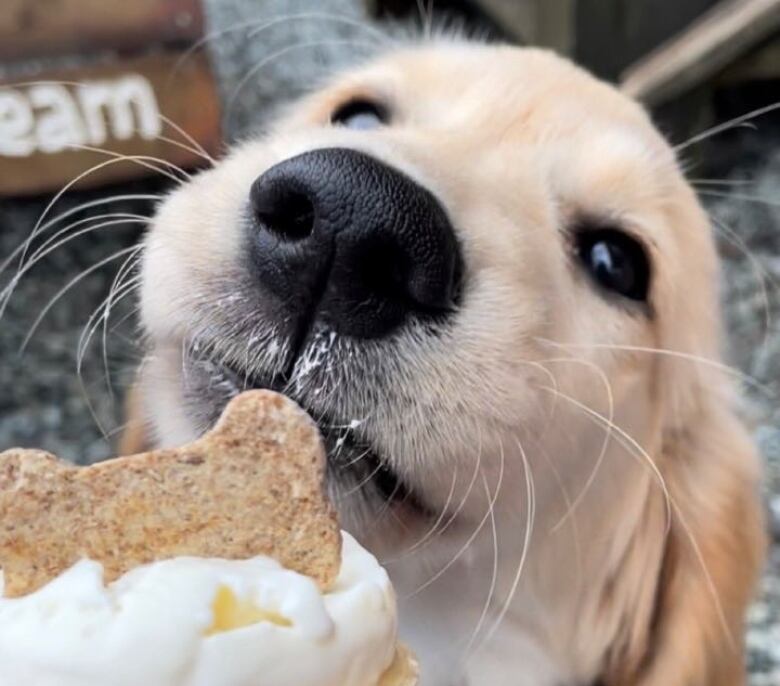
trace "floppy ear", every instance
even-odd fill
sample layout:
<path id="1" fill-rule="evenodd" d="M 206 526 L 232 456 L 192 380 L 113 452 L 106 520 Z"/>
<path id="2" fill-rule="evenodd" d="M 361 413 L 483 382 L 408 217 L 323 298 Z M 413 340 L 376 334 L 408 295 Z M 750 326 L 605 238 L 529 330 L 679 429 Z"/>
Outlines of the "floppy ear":
<path id="1" fill-rule="evenodd" d="M 661 575 L 657 586 L 655 612 L 642 665 L 627 675 L 617 663 L 604 681 L 609 686 L 737 686 L 745 682 L 744 649 L 744 619 L 762 564 L 766 544 L 762 505 L 758 491 L 758 460 L 748 434 L 729 406 L 729 400 L 718 391 L 701 388 L 701 393 L 684 426 L 678 425 L 665 436 L 659 467 L 663 472 L 671 501 L 671 523 L 664 547 Z"/>

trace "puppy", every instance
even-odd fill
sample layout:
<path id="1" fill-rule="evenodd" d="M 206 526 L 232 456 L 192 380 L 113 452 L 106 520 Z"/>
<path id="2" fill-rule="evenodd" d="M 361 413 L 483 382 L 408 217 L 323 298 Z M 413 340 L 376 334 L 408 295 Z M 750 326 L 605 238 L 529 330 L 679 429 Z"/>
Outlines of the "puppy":
<path id="1" fill-rule="evenodd" d="M 190 442 L 213 422 L 228 399 L 246 387 L 267 387 L 289 394 L 319 421 L 330 452 L 330 489 L 347 528 L 385 562 L 399 591 L 403 634 L 420 655 L 426 685 L 481 684 L 492 686 L 734 686 L 744 682 L 743 619 L 762 560 L 764 544 L 755 452 L 736 414 L 729 370 L 719 362 L 718 269 L 708 221 L 670 149 L 638 104 L 547 51 L 452 42 L 398 50 L 338 79 L 285 112 L 270 133 L 245 144 L 169 196 L 146 239 L 142 271 L 142 319 L 150 344 L 137 399 L 159 445 Z"/>

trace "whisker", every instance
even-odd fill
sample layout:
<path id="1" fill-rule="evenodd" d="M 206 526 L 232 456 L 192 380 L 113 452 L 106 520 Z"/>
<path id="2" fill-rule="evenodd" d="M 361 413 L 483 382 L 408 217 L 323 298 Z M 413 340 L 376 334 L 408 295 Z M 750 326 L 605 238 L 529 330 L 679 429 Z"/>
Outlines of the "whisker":
<path id="1" fill-rule="evenodd" d="M 517 570 L 507 597 L 494 623 L 485 637 L 483 644 L 490 641 L 508 612 L 518 588 L 524 570 L 533 532 L 536 507 L 534 481 L 527 456 L 519 440 L 517 444 L 522 458 L 526 482 L 526 498 L 527 502 L 526 517 L 526 524 L 522 551 Z"/>
<path id="2" fill-rule="evenodd" d="M 25 270 L 32 266 L 42 258 L 61 247 L 71 239 L 88 232 L 88 230 L 83 230 L 70 236 L 64 241 L 57 243 L 58 239 L 76 227 L 91 222 L 103 222 L 110 219 L 115 221 L 102 223 L 98 226 L 89 227 L 90 230 L 116 225 L 122 226 L 126 223 L 145 223 L 149 221 L 148 217 L 134 213 L 109 213 L 90 217 L 74 222 L 61 229 L 45 240 L 36 250 L 25 264 Z M 53 244 L 53 248 L 46 250 Z"/>
<path id="3" fill-rule="evenodd" d="M 384 42 L 393 43 L 393 39 L 387 34 L 362 21 L 345 16 L 324 12 L 305 12 L 296 14 L 278 16 L 267 20 L 257 19 L 238 22 L 226 28 L 212 31 L 197 41 L 184 52 L 172 68 L 172 79 L 176 75 L 186 61 L 192 57 L 195 53 L 210 42 L 239 31 L 244 30 L 252 31 L 248 38 L 256 37 L 267 30 L 277 26 L 295 21 L 315 20 L 330 21 L 363 30 Z"/>
<path id="4" fill-rule="evenodd" d="M 137 219 L 124 219 L 101 222 L 78 231 L 57 241 L 42 252 L 36 251 L 34 257 L 27 261 L 0 293 L 0 317 L 1 319 L 21 279 L 42 260 L 71 241 L 83 235 L 112 226 L 133 223 L 145 223 L 149 221 L 144 216 Z"/>
<path id="5" fill-rule="evenodd" d="M 157 136 L 157 140 L 161 141 L 185 151 L 190 153 L 208 162 L 210 166 L 214 166 L 215 162 L 214 158 L 202 151 L 202 148 L 195 148 L 187 144 L 170 137 L 162 135 Z M 179 166 L 174 166 L 181 171 L 184 170 Z"/>
<path id="6" fill-rule="evenodd" d="M 78 378 L 89 410 L 93 417 L 97 422 L 97 414 L 86 388 L 83 376 L 83 361 L 90 341 L 100 324 L 101 314 L 108 297 L 91 315 L 87 323 L 83 329 L 77 345 L 76 373 Z M 137 287 L 137 283 L 126 284 L 126 286 L 121 293 L 114 294 L 114 303 L 121 301 L 127 296 L 133 294 Z M 106 346 L 104 341 L 103 356 L 103 361 L 110 397 L 113 403 L 113 389 L 111 385 Z M 107 317 L 108 312 L 103 312 L 102 318 Z M 136 255 L 131 255 L 128 260 L 133 259 Z M 128 262 L 126 260 L 122 267 Z"/>
<path id="7" fill-rule="evenodd" d="M 689 353 L 660 348 L 652 348 L 632 345 L 588 343 L 566 343 L 555 341 L 541 337 L 536 337 L 538 341 L 557 348 L 565 348 L 599 349 L 654 354 L 680 359 L 709 366 L 738 379 L 747 385 L 771 397 L 775 396 L 774 391 L 767 385 L 731 366 L 708 358 Z"/>
<path id="8" fill-rule="evenodd" d="M 132 275 L 133 270 L 137 268 L 140 258 L 137 254 L 132 254 L 127 258 L 118 271 L 105 300 L 102 330 L 102 348 L 103 364 L 107 390 L 112 403 L 115 397 L 112 385 L 108 361 L 108 348 L 107 344 L 108 334 L 108 324 L 112 307 L 122 300 L 129 294 L 134 293 L 140 284 L 141 274 Z"/>
<path id="9" fill-rule="evenodd" d="M 644 461 L 657 481 L 663 492 L 665 500 L 667 527 L 667 535 L 671 525 L 672 498 L 662 474 L 652 458 L 638 442 L 617 424 L 611 422 L 604 416 L 573 397 L 549 387 L 539 386 L 541 390 L 556 394 L 573 405 L 602 426 L 609 427 L 622 439 L 621 444 L 625 447 L 631 446 L 628 452 Z"/>
<path id="10" fill-rule="evenodd" d="M 772 320 L 771 311 L 771 301 L 768 287 L 768 283 L 778 290 L 778 285 L 771 274 L 766 270 L 758 259 L 748 247 L 745 241 L 734 231 L 723 222 L 711 216 L 714 228 L 725 237 L 733 247 L 742 252 L 750 263 L 760 289 L 763 302 L 764 316 L 764 335 L 761 347 L 763 348 L 768 344 L 771 331 Z"/>
<path id="11" fill-rule="evenodd" d="M 481 472 L 480 468 L 482 456 L 482 440 L 481 431 L 478 430 L 477 438 L 478 442 L 477 455 L 473 472 L 465 493 L 462 497 L 454 511 L 450 513 L 446 521 L 439 529 L 438 526 L 447 514 L 447 508 L 443 508 L 439 516 L 433 526 L 429 528 L 425 535 L 407 549 L 400 556 L 387 560 L 388 563 L 396 562 L 405 558 L 417 551 L 426 547 L 433 538 L 434 534 L 443 535 L 452 524 L 463 509 L 475 486 L 478 477 Z M 454 489 L 455 481 L 453 478 L 452 488 Z"/>
<path id="12" fill-rule="evenodd" d="M 496 489 L 494 493 L 492 501 L 488 502 L 488 507 L 486 512 L 477 525 L 472 533 L 451 559 L 430 578 L 420 586 L 413 592 L 407 596 L 407 600 L 417 595 L 434 583 L 440 578 L 455 564 L 471 545 L 481 531 L 490 516 L 499 494 L 503 482 L 505 461 L 503 445 L 500 452 L 501 462 Z"/>
<path id="13" fill-rule="evenodd" d="M 775 111 L 780 109 L 780 101 L 770 105 L 759 108 L 740 116 L 706 130 L 699 134 L 695 135 L 684 142 L 678 145 L 673 148 L 675 152 L 680 152 L 695 144 L 705 140 L 726 131 L 743 126 L 754 119 Z"/>
<path id="14" fill-rule="evenodd" d="M 409 547 L 399 556 L 390 561 L 396 561 L 405 558 L 424 545 L 437 531 L 447 514 L 453 497 L 457 480 L 457 467 L 453 471 L 453 476 L 450 489 L 445 503 L 436 519 L 428 529 L 425 534 Z"/>
<path id="15" fill-rule="evenodd" d="M 707 565 L 699 544 L 677 504 L 673 502 L 672 504 L 677 515 L 677 520 L 683 528 L 684 532 L 692 547 L 698 563 L 704 574 L 709 593 L 714 603 L 720 624 L 732 651 L 738 651 L 737 643 L 731 629 L 728 621 L 714 581 Z"/>
<path id="16" fill-rule="evenodd" d="M 539 452 L 542 456 L 550 469 L 561 493 L 567 510 L 571 508 L 572 501 L 566 488 L 563 482 L 562 476 L 552 460 L 546 450 L 540 448 Z M 579 577 L 582 577 L 582 556 L 581 543 L 579 535 L 579 529 L 576 518 L 570 518 L 575 551 L 575 558 Z"/>
<path id="17" fill-rule="evenodd" d="M 488 593 L 479 618 L 464 651 L 467 660 L 472 653 L 477 638 L 483 626 L 489 612 L 494 597 L 497 584 L 498 572 L 498 538 L 496 521 L 494 508 L 490 508 L 490 516 L 491 532 L 493 549 L 492 570 Z M 486 478 L 483 473 L 482 480 L 486 497 L 489 503 L 491 497 L 490 490 Z"/>
<path id="18" fill-rule="evenodd" d="M 552 533 L 556 533 L 580 505 L 593 484 L 606 456 L 607 450 L 612 436 L 611 427 L 614 423 L 615 406 L 612 388 L 608 378 L 604 371 L 591 361 L 574 358 L 545 359 L 543 363 L 576 363 L 585 365 L 599 377 L 606 391 L 609 410 L 607 419 L 608 427 L 597 459 L 583 487 L 574 499 L 569 508 L 551 530 Z"/>
<path id="19" fill-rule="evenodd" d="M 353 495 L 361 490 L 376 477 L 383 467 L 381 461 L 370 474 L 361 481 L 354 487 L 350 489 L 338 498 L 339 502 Z M 370 450 L 366 450 L 363 456 L 368 454 Z"/>
<path id="20" fill-rule="evenodd" d="M 760 196 L 745 194 L 740 194 L 732 192 L 725 192 L 701 188 L 696 191 L 700 195 L 741 201 L 751 203 L 760 204 L 773 207 L 780 207 L 780 201 L 773 200 Z"/>
<path id="21" fill-rule="evenodd" d="M 394 42 L 390 36 L 383 31 L 372 26 L 364 21 L 330 13 L 313 12 L 309 12 L 269 21 L 266 25 L 253 29 L 247 38 L 255 38 L 263 32 L 282 21 L 305 20 L 324 20 L 358 29 L 383 42 L 390 43 Z"/>
<path id="22" fill-rule="evenodd" d="M 66 193 L 78 183 L 92 174 L 123 161 L 127 159 L 119 159 L 113 158 L 97 164 L 79 174 L 73 179 L 63 186 L 61 190 L 57 192 L 44 209 L 33 229 L 31 236 L 28 240 L 32 240 L 38 233 L 42 224 L 53 208 Z M 175 179 L 179 184 L 181 179 Z M 25 256 L 23 252 L 22 258 Z"/>
<path id="23" fill-rule="evenodd" d="M 217 162 L 209 153 L 195 138 L 169 117 L 163 114 L 160 114 L 160 119 L 171 128 L 182 136 L 192 147 L 188 149 L 194 153 L 198 154 L 213 165 Z"/>
<path id="24" fill-rule="evenodd" d="M 98 153 L 111 157 L 119 162 L 124 161 L 132 162 L 146 169 L 165 176 L 178 184 L 185 180 L 190 180 L 193 176 L 177 165 L 171 162 L 158 157 L 147 155 L 127 155 L 106 149 L 88 145 L 73 144 L 68 147 L 75 150 L 81 150 Z M 174 170 L 182 174 L 183 179 L 171 173 L 168 169 Z"/>
<path id="25" fill-rule="evenodd" d="M 0 265 L 0 274 L 2 274 L 10 265 L 25 249 L 29 249 L 29 247 L 37 236 L 53 227 L 58 223 L 74 215 L 86 210 L 103 205 L 115 202 L 132 201 L 158 201 L 162 199 L 162 196 L 154 194 L 126 194 L 107 197 L 82 203 L 73 208 L 62 213 L 42 226 L 36 231 L 31 232 L 30 236 L 17 247 Z M 24 263 L 24 256 L 20 262 Z"/>
<path id="26" fill-rule="evenodd" d="M 133 246 L 118 251 L 96 263 L 83 271 L 71 280 L 52 298 L 49 301 L 35 320 L 24 339 L 20 347 L 19 353 L 22 354 L 27 347 L 32 337 L 49 311 L 70 289 L 86 277 L 112 261 L 131 253 L 131 252 L 140 250 L 142 246 Z"/>
<path id="27" fill-rule="evenodd" d="M 753 180 L 747 179 L 718 179 L 696 178 L 689 178 L 688 181 L 692 186 L 723 186 L 727 187 L 740 186 L 749 186 L 755 183 Z"/>
<path id="28" fill-rule="evenodd" d="M 321 47 L 333 47 L 341 45 L 349 45 L 375 49 L 376 45 L 367 41 L 360 41 L 353 39 L 333 39 L 331 40 L 323 40 L 307 41 L 286 46 L 270 54 L 253 66 L 239 81 L 228 98 L 226 109 L 226 117 L 231 118 L 240 93 L 250 80 L 271 62 L 285 55 L 298 50 Z"/>

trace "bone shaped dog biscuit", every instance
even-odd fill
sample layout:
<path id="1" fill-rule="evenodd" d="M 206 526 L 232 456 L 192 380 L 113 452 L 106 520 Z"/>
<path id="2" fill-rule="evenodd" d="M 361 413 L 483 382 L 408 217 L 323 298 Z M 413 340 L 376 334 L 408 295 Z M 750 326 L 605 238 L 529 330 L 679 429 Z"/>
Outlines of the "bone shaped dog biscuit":
<path id="1" fill-rule="evenodd" d="M 178 449 L 159 450 L 82 467 L 71 466 L 44 452 L 16 449 L 0 454 L 0 566 L 3 570 L 6 597 L 16 597 L 34 591 L 86 556 L 102 563 L 107 584 L 138 565 L 179 555 L 239 559 L 268 554 L 290 569 L 314 578 L 324 590 L 334 581 L 340 566 L 341 534 L 335 513 L 324 492 L 325 455 L 319 433 L 311 419 L 289 399 L 268 391 L 249 391 L 232 400 L 214 429 L 198 441 Z"/>

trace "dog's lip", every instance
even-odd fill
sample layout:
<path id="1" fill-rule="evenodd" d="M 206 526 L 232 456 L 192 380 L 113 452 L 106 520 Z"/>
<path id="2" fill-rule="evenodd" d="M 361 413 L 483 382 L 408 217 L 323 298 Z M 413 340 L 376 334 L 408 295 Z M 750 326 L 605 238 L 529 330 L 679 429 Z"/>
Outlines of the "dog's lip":
<path id="1" fill-rule="evenodd" d="M 229 362 L 218 362 L 209 358 L 209 364 L 215 366 L 232 381 L 237 393 L 252 389 L 265 389 L 281 393 L 300 405 L 318 426 L 325 444 L 331 473 L 355 467 L 356 459 L 343 464 L 337 461 L 339 448 L 348 445 L 360 452 L 362 474 L 356 470 L 360 488 L 372 486 L 390 506 L 401 508 L 420 517 L 430 518 L 436 514 L 397 472 L 386 458 L 369 442 L 363 438 L 357 439 L 354 430 L 345 431 L 344 426 L 329 414 L 315 411 L 291 391 L 286 374 L 269 374 L 263 377 L 250 374 L 238 368 Z M 202 362 L 204 358 L 197 358 Z"/>

